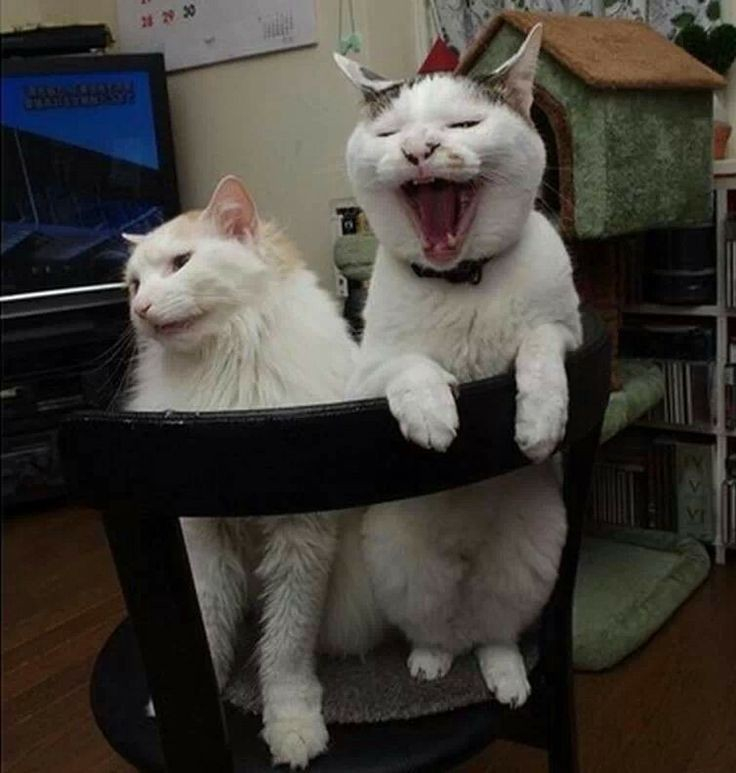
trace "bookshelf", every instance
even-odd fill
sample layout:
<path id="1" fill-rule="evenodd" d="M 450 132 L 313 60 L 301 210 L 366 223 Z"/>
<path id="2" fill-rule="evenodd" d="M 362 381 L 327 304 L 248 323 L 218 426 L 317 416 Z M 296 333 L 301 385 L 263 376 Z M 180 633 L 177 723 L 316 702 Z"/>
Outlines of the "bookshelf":
<path id="1" fill-rule="evenodd" d="M 728 191 L 736 191 L 736 159 L 714 162 L 714 177 L 716 236 L 716 303 L 711 305 L 674 305 L 654 303 L 626 304 L 620 310 L 626 315 L 661 317 L 708 318 L 715 327 L 715 356 L 712 379 L 712 397 L 713 421 L 712 426 L 677 424 L 661 421 L 645 421 L 641 426 L 654 430 L 710 437 L 713 443 L 713 498 L 714 534 L 713 541 L 717 564 L 725 563 L 727 545 L 723 542 L 726 497 L 722 495 L 727 477 L 726 464 L 729 451 L 729 439 L 733 450 L 736 431 L 727 429 L 726 414 L 725 369 L 729 359 L 729 320 L 736 320 L 736 309 L 727 307 L 727 287 L 725 227 L 728 209 Z"/>
<path id="2" fill-rule="evenodd" d="M 714 183 L 716 203 L 717 265 L 716 363 L 714 383 L 716 411 L 715 436 L 715 462 L 713 470 L 715 493 L 714 501 L 716 562 L 724 564 L 726 547 L 723 543 L 724 523 L 725 515 L 721 493 L 726 480 L 726 461 L 728 454 L 728 431 L 726 427 L 725 369 L 729 359 L 728 351 L 729 343 L 728 321 L 733 312 L 726 306 L 726 247 L 725 232 L 728 207 L 728 192 L 736 190 L 736 158 L 714 162 Z"/>
<path id="3" fill-rule="evenodd" d="M 678 316 L 699 317 L 717 317 L 719 313 L 719 308 L 715 305 L 678 306 L 662 304 L 634 304 L 632 305 L 625 305 L 622 309 L 622 313 L 629 314 Z M 727 309 L 725 314 L 736 316 L 736 311 Z"/>

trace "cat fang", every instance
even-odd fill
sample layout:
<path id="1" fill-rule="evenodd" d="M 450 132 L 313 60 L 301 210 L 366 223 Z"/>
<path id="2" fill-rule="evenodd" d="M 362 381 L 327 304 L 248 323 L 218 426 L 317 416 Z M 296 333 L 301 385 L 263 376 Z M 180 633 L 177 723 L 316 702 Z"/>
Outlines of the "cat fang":
<path id="1" fill-rule="evenodd" d="M 454 261 L 459 253 L 477 212 L 478 194 L 481 184 L 476 180 L 462 182 L 433 177 L 419 177 L 400 186 L 400 192 L 409 218 L 421 242 L 425 258 L 432 263 L 443 264 Z"/>

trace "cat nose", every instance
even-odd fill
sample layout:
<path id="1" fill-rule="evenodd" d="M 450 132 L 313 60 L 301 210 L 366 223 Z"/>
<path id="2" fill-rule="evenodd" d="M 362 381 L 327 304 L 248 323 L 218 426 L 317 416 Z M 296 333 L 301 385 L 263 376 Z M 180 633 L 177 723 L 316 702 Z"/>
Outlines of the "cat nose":
<path id="1" fill-rule="evenodd" d="M 408 162 L 415 166 L 419 165 L 420 161 L 425 160 L 432 156 L 436 149 L 440 147 L 440 143 L 434 142 L 428 142 L 424 144 L 424 149 L 420 151 L 409 152 L 406 148 L 402 147 L 402 153 Z"/>
<path id="2" fill-rule="evenodd" d="M 134 307 L 134 311 L 136 315 L 143 319 L 145 319 L 149 310 L 150 310 L 152 304 L 149 302 L 141 304 L 136 304 Z"/>

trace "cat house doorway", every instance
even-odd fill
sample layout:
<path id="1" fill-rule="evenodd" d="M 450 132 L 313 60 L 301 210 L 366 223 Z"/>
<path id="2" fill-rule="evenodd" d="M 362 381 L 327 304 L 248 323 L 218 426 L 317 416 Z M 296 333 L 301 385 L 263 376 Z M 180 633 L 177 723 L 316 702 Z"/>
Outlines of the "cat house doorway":
<path id="1" fill-rule="evenodd" d="M 564 236 L 571 234 L 574 215 L 574 192 L 572 182 L 572 144 L 570 131 L 562 104 L 541 87 L 536 86 L 531 114 L 531 118 L 545 145 L 547 157 L 546 168 L 538 198 L 540 207 L 546 216 L 552 220 Z"/>

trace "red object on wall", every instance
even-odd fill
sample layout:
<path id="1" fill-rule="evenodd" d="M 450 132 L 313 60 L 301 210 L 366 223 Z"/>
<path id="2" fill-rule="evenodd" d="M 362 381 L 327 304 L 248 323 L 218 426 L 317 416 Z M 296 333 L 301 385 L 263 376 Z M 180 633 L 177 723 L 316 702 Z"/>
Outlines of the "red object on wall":
<path id="1" fill-rule="evenodd" d="M 443 72 L 454 71 L 459 61 L 459 54 L 452 48 L 440 37 L 435 42 L 425 60 L 417 72 L 420 74 L 425 74 L 433 72 Z"/>

